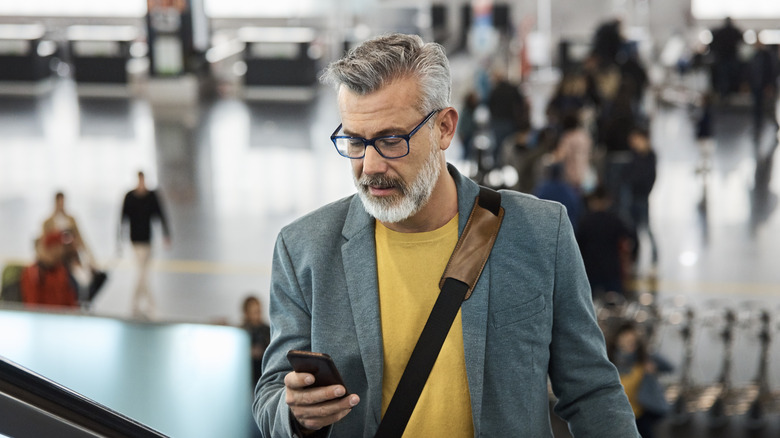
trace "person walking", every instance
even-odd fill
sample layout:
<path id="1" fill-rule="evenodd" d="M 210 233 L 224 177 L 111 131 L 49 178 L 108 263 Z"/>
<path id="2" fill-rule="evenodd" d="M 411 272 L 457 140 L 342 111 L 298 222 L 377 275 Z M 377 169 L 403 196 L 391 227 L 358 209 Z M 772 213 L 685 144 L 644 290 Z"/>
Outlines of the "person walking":
<path id="1" fill-rule="evenodd" d="M 629 214 L 632 224 L 638 235 L 643 232 L 647 235 L 651 250 L 651 276 L 655 276 L 658 259 L 658 248 L 650 225 L 649 202 L 649 197 L 656 180 L 657 157 L 651 143 L 650 132 L 646 127 L 634 127 L 629 136 L 629 144 L 631 148 L 631 157 L 624 171 L 622 180 L 630 195 L 629 204 Z M 634 257 L 635 262 L 638 257 L 637 251 L 640 246 L 636 246 Z"/>
<path id="2" fill-rule="evenodd" d="M 148 275 L 151 257 L 152 221 L 157 217 L 162 227 L 166 247 L 170 247 L 171 241 L 170 232 L 160 198 L 155 191 L 147 188 L 144 173 L 139 171 L 137 175 L 138 181 L 136 188 L 130 191 L 125 195 L 122 207 L 119 238 L 121 246 L 121 240 L 124 233 L 125 224 L 129 224 L 129 235 L 138 267 L 137 281 L 132 300 L 132 308 L 133 316 L 151 320 L 156 310 L 155 300 L 148 284 Z"/>

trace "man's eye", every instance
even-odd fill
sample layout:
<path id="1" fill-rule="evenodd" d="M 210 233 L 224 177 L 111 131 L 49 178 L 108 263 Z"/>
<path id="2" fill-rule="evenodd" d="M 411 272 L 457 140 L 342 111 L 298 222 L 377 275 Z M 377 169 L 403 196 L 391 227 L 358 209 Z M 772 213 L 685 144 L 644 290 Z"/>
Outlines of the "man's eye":
<path id="1" fill-rule="evenodd" d="M 378 141 L 381 147 L 393 147 L 400 146 L 404 143 L 404 139 L 400 138 L 385 138 Z"/>

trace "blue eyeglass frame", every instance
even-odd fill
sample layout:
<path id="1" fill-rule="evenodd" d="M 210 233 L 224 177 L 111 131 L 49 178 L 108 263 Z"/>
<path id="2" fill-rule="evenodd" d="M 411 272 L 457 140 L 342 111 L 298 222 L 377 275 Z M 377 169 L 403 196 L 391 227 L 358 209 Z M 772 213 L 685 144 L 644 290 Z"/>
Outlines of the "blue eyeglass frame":
<path id="1" fill-rule="evenodd" d="M 370 139 L 366 139 L 362 137 L 342 136 L 335 135 L 342 129 L 342 124 L 339 125 L 330 137 L 331 140 L 339 155 L 351 159 L 361 159 L 365 157 L 365 151 L 368 146 L 372 146 L 380 156 L 386 159 L 394 159 L 401 158 L 409 154 L 410 150 L 410 138 L 429 121 L 433 115 L 440 111 L 440 108 L 431 112 L 409 133 L 405 135 L 397 135 L 381 136 Z M 405 154 L 394 157 L 388 157 L 383 154 L 380 148 L 376 147 L 375 142 L 384 139 L 389 139 L 392 138 L 398 138 L 406 140 L 407 150 Z M 362 155 L 358 157 L 353 157 L 348 155 L 344 155 L 339 149 L 336 143 L 337 139 L 343 139 L 360 140 L 364 145 L 364 150 Z"/>

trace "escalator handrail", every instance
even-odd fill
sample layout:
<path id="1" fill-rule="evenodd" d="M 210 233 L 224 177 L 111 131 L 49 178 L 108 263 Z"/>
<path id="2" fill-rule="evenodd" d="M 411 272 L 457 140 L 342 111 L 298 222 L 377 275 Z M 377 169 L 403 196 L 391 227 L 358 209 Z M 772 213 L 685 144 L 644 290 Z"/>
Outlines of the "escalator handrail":
<path id="1" fill-rule="evenodd" d="M 76 392 L 38 374 L 0 355 L 0 393 L 5 393 L 52 414 L 98 433 L 113 437 L 154 438 L 167 438 L 167 436 L 139 422 L 94 401 Z"/>

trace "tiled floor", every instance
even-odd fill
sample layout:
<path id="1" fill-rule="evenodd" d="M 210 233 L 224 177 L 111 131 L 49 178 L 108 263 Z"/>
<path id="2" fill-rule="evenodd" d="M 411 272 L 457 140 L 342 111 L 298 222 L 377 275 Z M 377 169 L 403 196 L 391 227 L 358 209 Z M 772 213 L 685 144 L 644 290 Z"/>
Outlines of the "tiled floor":
<path id="1" fill-rule="evenodd" d="M 145 170 L 150 184 L 161 188 L 172 227 L 174 245 L 167 252 L 157 240 L 152 285 L 159 304 L 157 319 L 238 323 L 241 298 L 252 292 L 267 302 L 271 254 L 276 235 L 282 225 L 322 204 L 353 192 L 348 163 L 333 152 L 327 138 L 338 122 L 333 91 L 323 88 L 312 103 L 248 102 L 228 97 L 202 103 L 179 121 L 153 117 L 154 110 L 145 99 L 79 97 L 73 81 L 57 80 L 50 92 L 34 96 L 0 96 L 0 262 L 32 260 L 32 242 L 53 206 L 54 191 L 65 191 L 67 209 L 78 219 L 81 230 L 100 262 L 109 269 L 110 279 L 90 310 L 98 315 L 129 317 L 134 270 L 129 245 L 117 246 L 118 219 L 122 195 L 134 186 L 136 170 Z M 682 348 L 675 319 L 683 305 L 694 305 L 698 315 L 697 344 L 692 373 L 694 381 L 704 385 L 717 379 L 720 363 L 718 313 L 726 306 L 738 310 L 733 381 L 744 385 L 754 377 L 758 359 L 757 329 L 751 316 L 760 308 L 780 314 L 780 218 L 775 213 L 780 182 L 772 177 L 777 135 L 769 128 L 755 145 L 746 108 L 720 109 L 716 114 L 716 134 L 710 172 L 696 173 L 701 153 L 694 139 L 690 110 L 683 106 L 657 104 L 653 113 L 652 136 L 659 158 L 658 180 L 651 197 L 651 222 L 660 249 L 656 288 L 667 321 L 661 329 L 660 350 L 677 364 L 681 363 Z M 458 91 L 469 79 L 467 58 L 453 59 Z M 780 368 L 776 354 L 770 357 L 772 387 L 780 388 Z M 456 165 L 466 168 L 456 147 L 449 157 Z M 648 272 L 647 254 L 641 254 L 640 278 Z M 699 207 L 706 186 L 706 208 Z"/>

